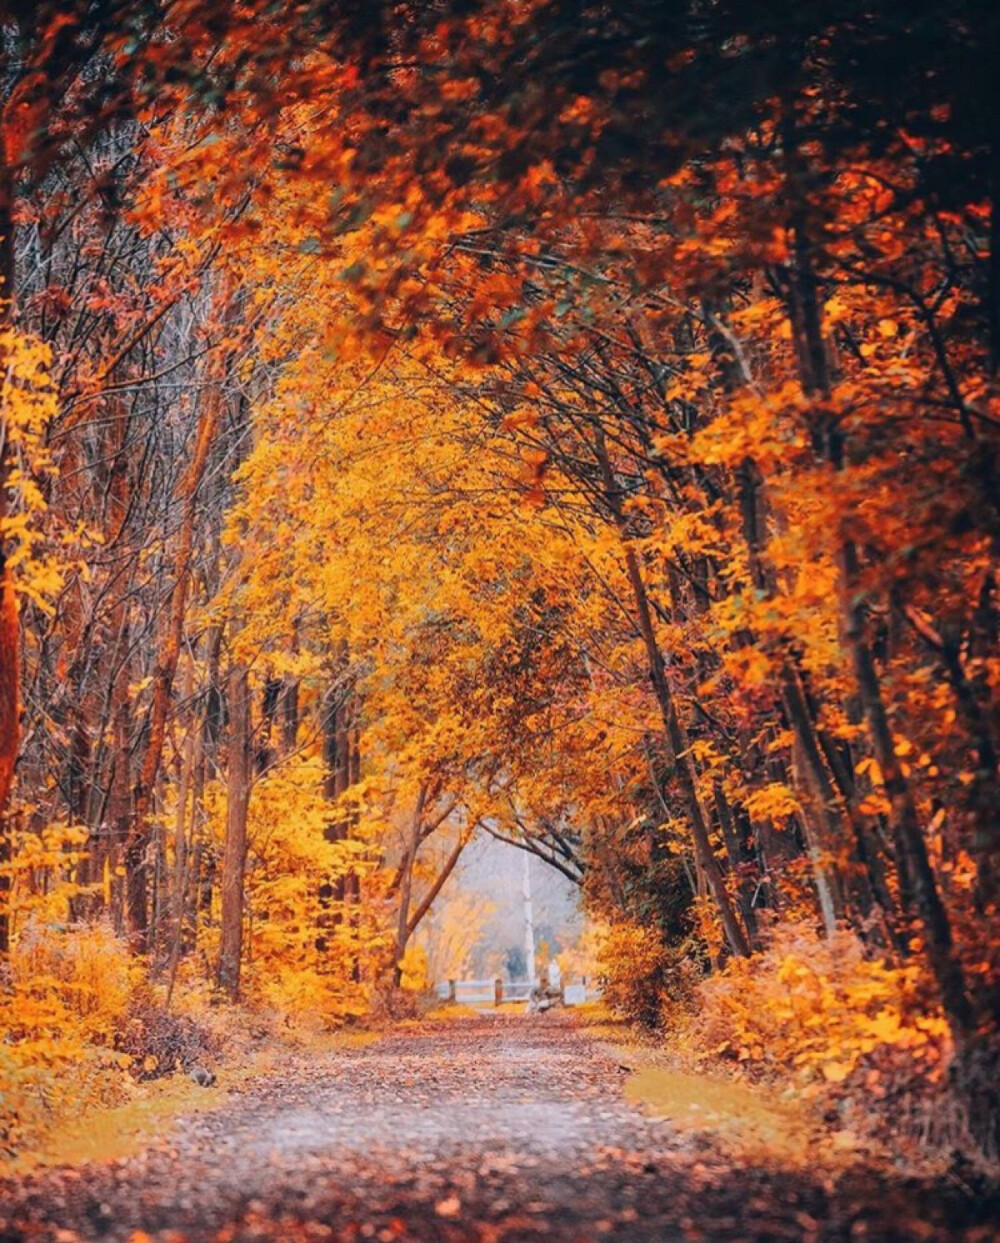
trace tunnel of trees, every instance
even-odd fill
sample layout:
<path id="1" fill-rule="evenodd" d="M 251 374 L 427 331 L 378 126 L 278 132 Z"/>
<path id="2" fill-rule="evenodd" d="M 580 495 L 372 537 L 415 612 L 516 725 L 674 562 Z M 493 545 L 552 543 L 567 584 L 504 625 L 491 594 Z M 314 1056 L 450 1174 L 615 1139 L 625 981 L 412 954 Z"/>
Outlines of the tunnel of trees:
<path id="1" fill-rule="evenodd" d="M 988 1 L 486 0 L 207 3 L 190 0 L 9 0 L 1 5 L 0 350 L 0 847 L 0 1079 L 31 1067 L 43 1045 L 71 1063 L 86 1042 L 110 1043 L 140 975 L 164 1006 L 205 985 L 233 999 L 351 1016 L 420 975 L 414 943 L 475 833 L 528 849 L 574 881 L 600 937 L 607 998 L 652 1026 L 708 1014 L 721 1056 L 811 1073 L 829 1086 L 916 1083 L 931 1102 L 950 1093 L 983 1151 L 1000 1148 L 998 1091 L 1000 746 L 997 562 L 1000 537 L 1000 241 L 994 202 L 1000 170 L 994 87 L 998 8 Z"/>

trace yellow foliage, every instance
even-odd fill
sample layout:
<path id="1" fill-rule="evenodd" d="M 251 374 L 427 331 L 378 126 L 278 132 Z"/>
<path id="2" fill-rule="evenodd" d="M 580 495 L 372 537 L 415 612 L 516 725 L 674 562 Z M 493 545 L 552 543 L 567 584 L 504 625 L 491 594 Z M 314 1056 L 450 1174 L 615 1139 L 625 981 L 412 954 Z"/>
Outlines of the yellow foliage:
<path id="1" fill-rule="evenodd" d="M 140 974 L 140 968 L 130 957 L 125 944 L 106 921 L 66 928 L 46 926 L 33 919 L 22 932 L 10 956 L 10 972 L 13 988 L 20 999 L 18 1018 L 23 1023 L 25 1019 L 24 1003 L 30 996 L 39 999 L 39 1004 L 60 1006 L 77 1028 L 81 1037 L 92 1042 L 109 1041 L 115 1020 L 124 1012 Z"/>
<path id="2" fill-rule="evenodd" d="M 472 952 L 481 938 L 484 926 L 496 905 L 477 894 L 460 892 L 433 909 L 418 931 L 416 941 L 426 952 L 428 982 L 462 978 L 468 975 Z M 409 968 L 404 959 L 404 972 Z"/>
<path id="3" fill-rule="evenodd" d="M 622 1017 L 649 1027 L 658 1026 L 666 1007 L 687 997 L 698 969 L 687 956 L 690 945 L 672 946 L 666 944 L 657 929 L 630 921 L 606 925 L 599 939 L 598 957 L 604 986 L 603 1000 Z"/>
<path id="4" fill-rule="evenodd" d="M 746 796 L 745 803 L 747 811 L 756 819 L 783 819 L 801 814 L 802 808 L 793 791 L 786 785 L 780 782 L 771 782 L 762 788 L 753 790 Z"/>
<path id="5" fill-rule="evenodd" d="M 73 926 L 51 925 L 34 918 L 25 925 L 12 948 L 5 977 L 0 988 L 0 1147 L 14 1148 L 22 1133 L 70 1102 L 81 1103 L 82 1064 L 94 1064 L 87 1081 L 96 1081 L 102 1072 L 119 1067 L 124 1060 L 111 1051 L 115 1027 L 128 1006 L 141 971 L 107 922 Z"/>
<path id="6" fill-rule="evenodd" d="M 19 830 L 12 834 L 10 861 L 0 866 L 0 874 L 10 878 L 10 886 L 4 900 L 16 936 L 19 924 L 34 919 L 44 922 L 67 922 L 70 917 L 70 900 L 83 892 L 83 888 L 74 878 L 75 869 L 85 858 L 84 846 L 89 832 L 82 827 L 55 823 L 38 830 Z M 36 880 L 41 875 L 46 876 L 46 884 L 39 886 Z"/>
<path id="7" fill-rule="evenodd" d="M 600 959 L 602 939 L 605 934 L 605 924 L 588 918 L 576 943 L 566 948 L 558 954 L 557 959 L 563 978 L 570 980 L 580 978 L 593 980 L 601 973 Z"/>
<path id="8" fill-rule="evenodd" d="M 372 868 L 371 853 L 363 821 L 343 840 L 329 841 L 326 833 L 333 819 L 346 819 L 350 813 L 334 806 L 323 796 L 324 767 L 319 756 L 300 755 L 289 758 L 256 783 L 249 808 L 246 877 L 246 955 L 244 984 L 247 994 L 284 1010 L 314 1012 L 334 1021 L 364 1012 L 370 974 L 368 967 L 384 945 L 373 922 L 376 913 L 367 904 L 353 908 L 349 915 L 335 903 L 324 905 L 321 895 L 324 885 L 335 885 L 350 872 L 362 876 Z M 225 830 L 226 800 L 221 784 L 213 783 L 205 790 L 209 830 L 221 850 Z M 202 942 L 210 962 L 215 960 L 217 928 L 202 929 Z M 328 945 L 322 952 L 316 946 L 321 932 Z"/>
<path id="9" fill-rule="evenodd" d="M 857 939 L 846 931 L 829 940 L 820 940 L 805 926 L 793 926 L 778 931 L 768 951 L 750 960 L 733 960 L 722 973 L 700 983 L 697 992 L 697 1018 L 691 1029 L 691 1043 L 760 1071 L 786 1073 L 791 1068 L 801 1082 L 838 1084 L 851 1077 L 869 1057 L 885 1045 L 904 1050 L 931 1080 L 937 1078 L 949 1052 L 948 1026 L 942 1017 L 929 1007 L 921 989 L 921 974 L 917 966 L 891 967 L 879 961 L 865 959 Z"/>
<path id="10" fill-rule="evenodd" d="M 45 441 L 46 430 L 59 408 L 58 396 L 48 371 L 52 358 L 49 346 L 32 336 L 10 328 L 0 330 L 0 356 L 3 360 L 0 389 L 5 442 L 5 490 L 12 499 L 0 517 L 0 538 L 7 549 L 7 563 L 14 568 L 17 589 L 45 611 L 51 611 L 50 600 L 63 582 L 58 562 L 41 551 L 42 536 L 37 523 L 47 506 L 39 481 L 39 474 L 51 468 L 51 453 Z"/>
<path id="11" fill-rule="evenodd" d="M 431 983 L 428 973 L 428 961 L 427 954 L 423 947 L 411 942 L 406 949 L 402 962 L 402 972 L 401 983 L 403 988 L 412 992 L 423 992 L 427 991 Z"/>

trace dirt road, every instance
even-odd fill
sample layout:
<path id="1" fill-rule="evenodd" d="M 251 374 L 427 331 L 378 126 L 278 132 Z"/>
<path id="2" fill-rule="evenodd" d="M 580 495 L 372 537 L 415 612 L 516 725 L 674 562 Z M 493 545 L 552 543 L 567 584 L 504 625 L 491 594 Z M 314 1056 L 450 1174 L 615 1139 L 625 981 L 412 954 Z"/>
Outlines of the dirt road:
<path id="1" fill-rule="evenodd" d="M 180 1119 L 172 1131 L 137 1155 L 111 1163 L 48 1171 L 0 1188 L 0 1240 L 172 1240 L 406 1240 L 480 1243 L 705 1240 L 894 1240 L 995 1238 L 982 1205 L 955 1180 L 936 1184 L 894 1181 L 874 1172 L 785 1171 L 737 1164 L 707 1137 L 678 1131 L 667 1121 L 651 1119 L 623 1099 L 621 1070 L 614 1056 L 583 1035 L 568 1016 L 485 1015 L 469 1021 L 419 1026 L 369 1046 L 301 1060 L 224 1101 L 220 1109 Z"/>

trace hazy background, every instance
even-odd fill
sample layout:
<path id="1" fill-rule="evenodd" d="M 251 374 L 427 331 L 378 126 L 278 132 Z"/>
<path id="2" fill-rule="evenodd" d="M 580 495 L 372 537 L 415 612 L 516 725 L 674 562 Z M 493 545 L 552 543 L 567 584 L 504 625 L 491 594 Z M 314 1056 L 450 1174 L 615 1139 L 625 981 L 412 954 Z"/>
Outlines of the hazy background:
<path id="1" fill-rule="evenodd" d="M 564 969 L 572 969 L 585 926 L 577 886 L 543 861 L 483 834 L 468 845 L 460 864 L 425 923 L 419 941 L 427 957 L 427 973 L 433 983 L 450 978 L 502 978 L 521 981 L 527 979 L 523 890 L 524 858 L 529 859 L 537 971 L 558 955 Z"/>

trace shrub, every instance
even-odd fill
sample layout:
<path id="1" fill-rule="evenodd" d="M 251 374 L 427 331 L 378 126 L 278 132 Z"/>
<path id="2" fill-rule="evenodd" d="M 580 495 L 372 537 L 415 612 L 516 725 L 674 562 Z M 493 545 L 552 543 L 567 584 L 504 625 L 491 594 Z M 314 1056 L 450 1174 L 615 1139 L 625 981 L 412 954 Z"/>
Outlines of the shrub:
<path id="1" fill-rule="evenodd" d="M 370 1000 L 367 1015 L 368 1020 L 372 1026 L 391 1026 L 396 1022 L 415 1019 L 420 1011 L 420 995 L 415 992 L 386 985 L 373 990 Z"/>
<path id="2" fill-rule="evenodd" d="M 139 969 L 129 956 L 126 946 L 106 921 L 65 926 L 44 924 L 32 919 L 24 928 L 11 953 L 10 968 L 13 989 L 20 997 L 53 1002 L 61 1012 L 60 1024 L 68 1019 L 82 1038 L 92 1043 L 105 1043 L 112 1038 L 117 1020 L 125 1012 L 139 977 Z"/>
<path id="3" fill-rule="evenodd" d="M 105 1082 L 109 1072 L 120 1075 L 121 1060 L 112 1053 L 116 1028 L 130 1004 L 137 976 L 125 947 L 107 923 L 58 925 L 32 917 L 23 927 L 0 978 L 0 1143 L 7 1152 L 15 1151 L 27 1133 L 66 1106 L 79 1106 L 88 1093 L 84 1083 Z"/>
<path id="4" fill-rule="evenodd" d="M 767 952 L 750 959 L 733 959 L 722 972 L 698 986 L 698 1043 L 717 1055 L 726 1056 L 762 1072 L 794 1072 L 801 1083 L 839 1084 L 862 1072 L 875 1084 L 879 1080 L 878 1062 L 893 1048 L 930 1083 L 940 1080 L 950 1049 L 946 1022 L 927 1000 L 923 975 L 916 965 L 897 967 L 866 959 L 856 938 L 846 931 L 829 940 L 819 940 L 810 928 L 792 926 L 777 932 Z"/>
<path id="5" fill-rule="evenodd" d="M 606 1003 L 623 1018 L 651 1029 L 661 1026 L 667 1014 L 688 1004 L 699 973 L 696 955 L 692 957 L 692 945 L 687 942 L 679 946 L 665 944 L 656 929 L 631 922 L 610 925 L 602 936 L 598 954 Z"/>
<path id="6" fill-rule="evenodd" d="M 115 1038 L 116 1048 L 128 1058 L 133 1077 L 142 1080 L 157 1079 L 178 1070 L 188 1070 L 197 1063 L 217 1057 L 220 1051 L 217 1038 L 204 1026 L 189 1016 L 168 1011 L 147 985 L 136 991 L 119 1023 Z"/>

